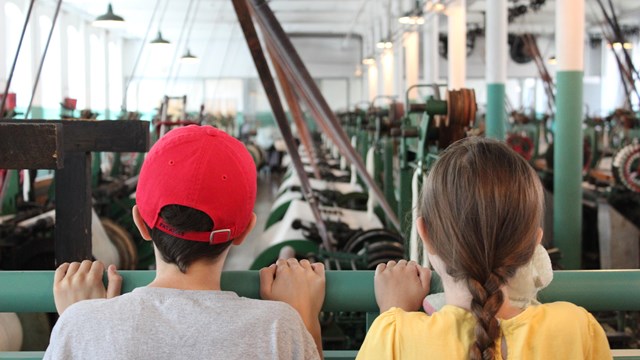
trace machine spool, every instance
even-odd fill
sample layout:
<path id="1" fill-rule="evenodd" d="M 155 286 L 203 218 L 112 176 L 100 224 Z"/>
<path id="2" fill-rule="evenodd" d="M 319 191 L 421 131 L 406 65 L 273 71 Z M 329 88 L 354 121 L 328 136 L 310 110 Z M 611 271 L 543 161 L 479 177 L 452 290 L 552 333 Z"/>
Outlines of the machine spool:
<path id="1" fill-rule="evenodd" d="M 256 169 L 260 169 L 265 163 L 266 156 L 265 155 L 264 151 L 258 146 L 254 144 L 250 143 L 246 143 L 245 146 L 252 157 L 256 166 Z"/>
<path id="2" fill-rule="evenodd" d="M 636 193 L 640 193 L 640 144 L 632 144 L 624 147 L 615 155 L 612 166 L 614 175 L 616 182 L 623 185 L 627 189 Z"/>
<path id="3" fill-rule="evenodd" d="M 23 329 L 18 316 L 14 313 L 0 313 L 0 351 L 20 351 L 21 349 L 23 338 Z"/>
<path id="4" fill-rule="evenodd" d="M 132 270 L 136 269 L 137 263 L 137 250 L 133 240 L 129 232 L 111 220 L 106 218 L 100 220 L 103 227 L 108 236 L 109 239 L 115 247 L 118 253 L 120 259 L 118 269 L 128 270 Z"/>
<path id="5" fill-rule="evenodd" d="M 461 89 L 459 90 L 449 90 L 447 93 L 447 99 L 446 103 L 447 109 L 446 117 L 444 124 L 440 123 L 439 134 L 439 144 L 440 148 L 446 148 L 452 143 L 465 137 L 468 129 L 472 126 L 476 116 L 477 109 L 477 105 L 475 101 L 475 92 L 471 89 Z"/>

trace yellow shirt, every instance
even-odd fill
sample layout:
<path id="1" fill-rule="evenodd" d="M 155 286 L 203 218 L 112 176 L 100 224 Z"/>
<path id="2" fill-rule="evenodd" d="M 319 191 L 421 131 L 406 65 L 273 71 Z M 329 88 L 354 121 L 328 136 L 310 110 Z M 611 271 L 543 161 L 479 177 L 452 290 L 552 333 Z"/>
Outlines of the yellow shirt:
<path id="1" fill-rule="evenodd" d="M 454 306 L 447 305 L 431 316 L 421 312 L 406 312 L 398 308 L 392 308 L 379 316 L 373 323 L 357 356 L 357 360 L 382 359 L 386 360 L 395 359 L 401 360 L 420 359 L 467 359 L 470 345 L 475 340 L 474 331 L 476 320 L 472 313 Z M 531 306 L 513 318 L 500 321 L 501 333 L 506 343 L 508 360 L 591 359 L 613 359 L 604 331 L 591 314 L 582 308 L 568 302 L 557 302 L 541 305 Z M 500 352 L 502 339 L 498 339 L 496 349 L 498 353 L 497 359 L 503 359 Z"/>

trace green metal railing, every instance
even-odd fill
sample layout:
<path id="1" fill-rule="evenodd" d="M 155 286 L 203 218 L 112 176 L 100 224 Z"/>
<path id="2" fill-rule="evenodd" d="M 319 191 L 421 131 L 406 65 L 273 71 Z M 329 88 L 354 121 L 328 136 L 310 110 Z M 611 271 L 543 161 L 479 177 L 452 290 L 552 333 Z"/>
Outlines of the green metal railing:
<path id="1" fill-rule="evenodd" d="M 629 311 L 640 311 L 640 270 L 595 270 L 591 271 L 555 271 L 552 283 L 539 294 L 541 302 L 569 301 L 592 311 L 612 310 Z M 53 271 L 0 271 L 0 312 L 55 312 L 52 290 L 53 278 Z M 378 310 L 375 299 L 373 283 L 374 271 L 326 271 L 326 294 L 323 311 L 358 311 L 376 314 Z M 223 272 L 221 285 L 223 289 L 233 291 L 242 296 L 259 299 L 259 276 L 258 271 Z M 147 285 L 154 277 L 155 271 L 120 271 L 123 278 L 123 292 L 129 292 L 135 288 Z M 41 358 L 43 354 L 39 352 L 0 352 L 0 359 L 22 359 Z M 356 351 L 325 351 L 325 359 L 354 359 Z M 616 359 L 640 359 L 640 354 L 636 351 L 615 351 Z M 430 292 L 441 292 L 441 284 L 435 272 Z"/>

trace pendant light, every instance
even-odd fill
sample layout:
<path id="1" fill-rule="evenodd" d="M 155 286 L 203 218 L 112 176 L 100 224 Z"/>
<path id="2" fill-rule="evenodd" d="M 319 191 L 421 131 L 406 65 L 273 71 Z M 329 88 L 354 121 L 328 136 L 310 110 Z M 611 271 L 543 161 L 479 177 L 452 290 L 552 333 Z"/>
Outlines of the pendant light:
<path id="1" fill-rule="evenodd" d="M 363 57 L 362 63 L 363 65 L 367 65 L 367 66 L 371 65 L 375 65 L 376 62 L 374 57 L 373 56 L 369 56 L 364 58 Z"/>
<path id="2" fill-rule="evenodd" d="M 99 16 L 93 21 L 92 25 L 96 27 L 107 28 L 116 28 L 124 26 L 124 19 L 120 16 L 114 14 L 111 3 L 109 3 L 107 13 Z"/>
<path id="3" fill-rule="evenodd" d="M 420 4 L 420 0 L 416 0 L 414 9 L 411 10 L 398 19 L 398 22 L 405 25 L 420 25 L 424 24 L 425 20 L 423 15 L 424 15 L 422 8 Z"/>
<path id="4" fill-rule="evenodd" d="M 150 44 L 155 46 L 159 45 L 161 46 L 166 45 L 170 45 L 171 43 L 167 40 L 162 37 L 162 35 L 161 31 L 158 31 L 156 38 L 151 41 Z"/>
<path id="5" fill-rule="evenodd" d="M 166 13 L 169 1 L 170 0 L 167 0 L 163 9 L 163 11 L 159 20 L 158 25 L 158 30 L 156 38 L 151 41 L 150 43 L 154 48 L 158 47 L 158 48 L 162 47 L 163 48 L 167 45 L 168 45 L 172 44 L 167 40 L 162 37 L 162 33 L 161 30 L 164 17 L 165 13 Z"/>
<path id="6" fill-rule="evenodd" d="M 181 63 L 195 64 L 199 63 L 199 58 L 191 53 L 189 49 L 188 48 L 186 52 L 180 59 Z"/>
<path id="7" fill-rule="evenodd" d="M 190 38 L 193 26 L 196 21 L 196 18 L 198 13 L 198 9 L 200 2 L 199 0 L 196 0 L 196 4 L 194 14 L 188 30 L 187 35 L 185 42 L 186 46 L 186 53 L 180 58 L 180 62 L 187 64 L 195 64 L 199 63 L 199 58 L 191 53 L 189 47 Z"/>
<path id="8" fill-rule="evenodd" d="M 376 43 L 376 47 L 379 49 L 391 49 L 393 46 L 393 42 L 392 42 L 390 37 L 386 37 L 388 38 L 382 39 Z"/>

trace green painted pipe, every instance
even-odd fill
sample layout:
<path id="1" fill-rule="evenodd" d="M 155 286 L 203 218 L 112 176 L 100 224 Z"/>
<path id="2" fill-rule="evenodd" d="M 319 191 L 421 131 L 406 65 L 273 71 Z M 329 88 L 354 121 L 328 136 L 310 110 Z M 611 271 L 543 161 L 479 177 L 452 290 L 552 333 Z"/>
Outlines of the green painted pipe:
<path id="1" fill-rule="evenodd" d="M 561 265 L 566 269 L 580 269 L 581 265 L 582 243 L 582 182 L 583 152 L 582 115 L 583 72 L 579 71 L 557 71 L 557 92 L 555 124 L 556 128 L 554 139 L 554 220 L 553 225 L 554 245 L 558 247 L 562 254 Z"/>
<path id="2" fill-rule="evenodd" d="M 569 301 L 593 311 L 614 310 L 640 311 L 640 270 L 594 270 L 592 271 L 556 271 L 552 282 L 549 287 L 542 291 L 540 298 L 542 302 Z M 53 271 L 0 271 L 0 312 L 55 312 L 52 291 Z M 378 311 L 374 295 L 373 278 L 374 271 L 326 271 L 327 290 L 323 310 L 328 311 L 356 311 L 373 312 Z M 238 271 L 236 272 L 224 272 L 222 278 L 222 288 L 236 292 L 242 296 L 259 299 L 259 276 L 257 271 Z M 134 288 L 147 285 L 154 277 L 154 271 L 121 271 L 123 278 L 123 292 L 131 292 Z M 442 291 L 437 274 L 432 281 L 432 292 Z"/>
<path id="3" fill-rule="evenodd" d="M 486 135 L 489 137 L 500 140 L 505 140 L 505 131 L 506 113 L 504 104 L 505 102 L 505 83 L 493 83 L 491 84 L 487 84 L 487 99 L 486 122 Z"/>

